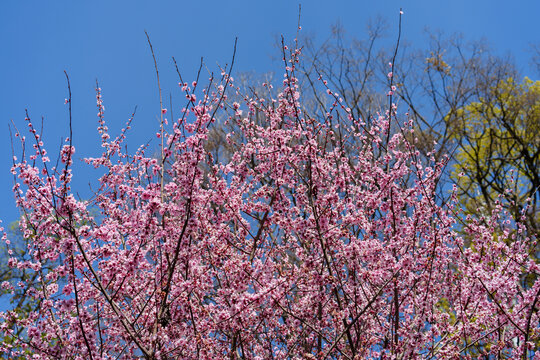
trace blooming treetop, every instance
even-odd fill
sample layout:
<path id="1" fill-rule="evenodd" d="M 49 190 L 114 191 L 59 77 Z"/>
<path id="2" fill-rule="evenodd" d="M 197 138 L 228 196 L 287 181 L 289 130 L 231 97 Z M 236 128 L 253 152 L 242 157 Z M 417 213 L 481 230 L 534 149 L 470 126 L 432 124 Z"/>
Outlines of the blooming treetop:
<path id="1" fill-rule="evenodd" d="M 180 119 L 162 125 L 163 146 L 160 158 L 149 157 L 144 146 L 132 155 L 121 150 L 126 133 L 111 138 L 105 124 L 101 94 L 97 89 L 102 156 L 85 159 L 88 164 L 104 170 L 96 195 L 91 200 L 78 200 L 71 190 L 71 165 L 75 149 L 70 140 L 61 148 L 59 165 L 53 166 L 31 121 L 27 118 L 35 152 L 15 162 L 12 170 L 19 180 L 13 189 L 22 215 L 19 228 L 30 241 L 31 262 L 11 258 L 9 265 L 37 273 L 29 294 L 39 307 L 24 316 L 12 310 L 0 314 L 0 330 L 9 340 L 0 345 L 0 351 L 12 358 L 59 359 L 102 359 L 133 358 L 156 359 L 354 359 L 471 358 L 485 354 L 516 358 L 529 356 L 539 337 L 537 264 L 527 256 L 529 238 L 523 238 L 519 219 L 509 219 L 500 206 L 490 217 L 476 220 L 462 218 L 454 196 L 444 207 L 436 197 L 435 189 L 445 163 L 422 162 L 414 146 L 412 121 L 398 123 L 395 105 L 373 119 L 355 119 L 337 94 L 328 89 L 329 104 L 325 122 L 315 121 L 304 108 L 295 73 L 300 51 L 284 49 L 285 75 L 279 96 L 266 100 L 256 92 L 230 104 L 226 90 L 239 91 L 227 71 L 196 97 L 197 84 L 180 83 L 188 102 Z M 220 117 L 230 125 L 226 138 L 230 155 L 221 160 L 208 149 L 210 132 Z M 48 272 L 41 270 L 45 261 L 58 264 Z"/>

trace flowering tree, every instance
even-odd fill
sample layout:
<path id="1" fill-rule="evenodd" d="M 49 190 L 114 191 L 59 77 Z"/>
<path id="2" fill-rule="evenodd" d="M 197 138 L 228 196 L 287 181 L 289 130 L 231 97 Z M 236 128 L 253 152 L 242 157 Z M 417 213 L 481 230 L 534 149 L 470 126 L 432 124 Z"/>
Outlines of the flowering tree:
<path id="1" fill-rule="evenodd" d="M 104 171 L 97 194 L 90 200 L 76 200 L 71 189 L 71 167 L 75 150 L 70 135 L 60 153 L 61 164 L 53 167 L 33 123 L 27 118 L 35 152 L 14 162 L 13 173 L 20 179 L 13 189 L 23 215 L 20 226 L 25 238 L 30 239 L 30 262 L 11 258 L 9 266 L 37 273 L 28 293 L 38 306 L 24 316 L 12 311 L 1 313 L 0 327 L 5 339 L 0 350 L 12 358 L 59 359 L 104 359 L 127 358 L 162 359 L 256 359 L 473 358 L 482 354 L 507 358 L 529 358 L 540 334 L 538 307 L 540 284 L 537 263 L 528 256 L 530 238 L 525 237 L 520 219 L 510 218 L 499 203 L 488 217 L 472 220 L 462 217 L 454 191 L 452 202 L 443 206 L 437 203 L 435 190 L 445 162 L 421 163 L 411 137 L 413 122 L 397 123 L 397 108 L 390 99 L 390 108 L 369 121 L 354 117 L 339 95 L 328 89 L 329 108 L 323 122 L 314 120 L 303 108 L 295 73 L 301 50 L 284 48 L 285 74 L 280 94 L 270 101 L 255 93 L 243 97 L 245 104 L 229 103 L 226 90 L 238 91 L 229 72 L 223 70 L 220 81 L 212 77 L 204 90 L 197 92 L 197 82 L 180 84 L 188 99 L 182 117 L 167 125 L 166 110 L 161 106 L 160 157 L 149 157 L 143 145 L 132 156 L 121 149 L 128 128 L 112 139 L 107 130 L 99 87 L 97 103 L 103 154 L 85 162 Z M 219 116 L 239 131 L 225 136 L 233 155 L 221 162 L 208 149 L 208 131 Z M 464 247 L 463 233 L 467 233 L 469 247 Z M 51 262 L 59 265 L 44 270 Z M 18 133 L 23 145 L 28 141 Z"/>

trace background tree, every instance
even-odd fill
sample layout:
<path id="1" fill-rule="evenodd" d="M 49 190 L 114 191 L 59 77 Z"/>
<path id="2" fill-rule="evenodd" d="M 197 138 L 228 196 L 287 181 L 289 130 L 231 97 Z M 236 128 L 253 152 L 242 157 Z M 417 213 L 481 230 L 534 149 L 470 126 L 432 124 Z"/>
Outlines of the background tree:
<path id="1" fill-rule="evenodd" d="M 527 206 L 526 223 L 530 236 L 534 239 L 538 239 L 540 215 L 538 209 L 540 195 L 540 81 L 533 81 L 526 78 L 520 83 L 510 77 L 490 87 L 479 102 L 473 102 L 460 109 L 454 114 L 449 114 L 448 122 L 451 134 L 459 146 L 455 154 L 456 162 L 453 175 L 459 187 L 459 195 L 468 213 L 491 212 L 498 201 L 502 201 L 516 219 Z M 533 243 L 531 249 L 533 255 L 537 258 L 538 244 Z"/>

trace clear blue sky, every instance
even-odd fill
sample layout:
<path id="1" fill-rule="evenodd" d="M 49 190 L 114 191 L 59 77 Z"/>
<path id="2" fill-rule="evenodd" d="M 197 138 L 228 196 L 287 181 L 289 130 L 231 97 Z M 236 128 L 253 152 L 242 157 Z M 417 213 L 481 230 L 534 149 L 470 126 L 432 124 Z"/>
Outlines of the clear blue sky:
<path id="1" fill-rule="evenodd" d="M 139 108 L 130 137 L 131 149 L 148 140 L 157 127 L 156 117 L 159 107 L 153 64 L 144 33 L 145 29 L 149 32 L 157 55 L 165 95 L 177 91 L 177 80 L 171 60 L 175 55 L 185 79 L 193 80 L 201 55 L 209 68 L 216 70 L 216 63 L 224 64 L 230 60 L 234 39 L 238 37 L 236 71 L 264 71 L 280 69 L 271 56 L 276 55 L 275 38 L 281 34 L 292 40 L 296 29 L 299 2 L 294 0 L 148 1 L 137 0 L 127 1 L 1 0 L 0 5 L 0 26 L 2 37 L 2 49 L 0 53 L 0 127 L 0 217 L 6 224 L 18 217 L 11 190 L 13 180 L 10 174 L 11 154 L 8 125 L 11 120 L 24 129 L 24 111 L 27 107 L 35 123 L 44 115 L 46 144 L 51 155 L 57 151 L 60 137 L 67 135 L 67 109 L 63 102 L 67 93 L 63 71 L 70 74 L 73 97 L 74 139 L 78 157 L 99 155 L 94 86 L 97 77 L 102 88 L 106 111 L 105 116 L 113 133 L 122 127 L 136 104 Z M 317 35 L 319 39 L 327 37 L 331 25 L 339 20 L 350 35 L 363 37 L 368 19 L 380 16 L 388 22 L 390 35 L 397 33 L 397 19 L 399 8 L 404 7 L 403 37 L 416 46 L 422 44 L 424 28 L 439 29 L 447 33 L 462 32 L 468 40 L 484 38 L 501 54 L 512 53 L 524 75 L 536 76 L 529 66 L 529 44 L 540 42 L 538 27 L 540 1 L 460 0 L 444 1 L 422 0 L 347 1 L 341 0 L 304 0 L 302 4 L 302 26 L 305 33 Z M 75 169 L 75 187 L 83 196 L 88 193 L 88 180 L 93 172 L 79 163 Z"/>

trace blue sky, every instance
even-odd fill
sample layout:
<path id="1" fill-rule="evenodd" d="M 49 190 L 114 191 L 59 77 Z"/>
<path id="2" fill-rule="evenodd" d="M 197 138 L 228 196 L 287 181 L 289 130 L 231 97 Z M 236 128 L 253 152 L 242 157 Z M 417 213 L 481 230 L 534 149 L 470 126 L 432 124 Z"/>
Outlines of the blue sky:
<path id="1" fill-rule="evenodd" d="M 73 96 L 74 144 L 77 149 L 77 158 L 99 155 L 94 86 L 97 77 L 102 88 L 107 120 L 113 134 L 122 127 L 137 104 L 138 108 L 129 142 L 133 151 L 138 144 L 148 141 L 157 128 L 159 105 L 154 69 L 144 30 L 150 34 L 158 60 L 164 93 L 179 96 L 176 77 L 171 57 L 175 55 L 185 80 L 194 79 L 201 55 L 210 69 L 216 70 L 216 65 L 230 62 L 235 36 L 239 38 L 234 72 L 280 70 L 280 64 L 272 59 L 278 53 L 274 45 L 276 37 L 282 34 L 290 40 L 295 36 L 298 12 L 298 1 L 286 0 L 258 1 L 179 1 L 72 1 L 2 0 L 0 4 L 0 31 L 3 39 L 0 54 L 0 109 L 0 137 L 0 218 L 7 224 L 18 217 L 11 191 L 13 180 L 10 174 L 11 152 L 8 125 L 11 121 L 24 130 L 24 112 L 27 107 L 35 124 L 43 115 L 45 124 L 44 137 L 49 153 L 54 154 L 59 145 L 60 137 L 68 135 L 67 108 L 64 104 L 67 92 L 63 70 L 69 72 Z M 484 38 L 500 54 L 512 53 L 522 73 L 537 78 L 529 64 L 529 45 L 540 43 L 540 32 L 537 27 L 540 4 L 539 0 L 505 1 L 470 0 L 436 1 L 432 0 L 332 1 L 306 0 L 302 2 L 302 26 L 305 34 L 315 34 L 320 40 L 328 36 L 331 25 L 340 21 L 350 36 L 364 37 L 368 20 L 380 16 L 388 22 L 391 40 L 396 36 L 399 7 L 404 8 L 403 37 L 413 45 L 421 45 L 425 39 L 423 32 L 426 27 L 448 33 L 461 32 L 469 40 Z M 74 179 L 75 189 L 85 196 L 93 171 L 80 163 L 76 165 Z"/>

